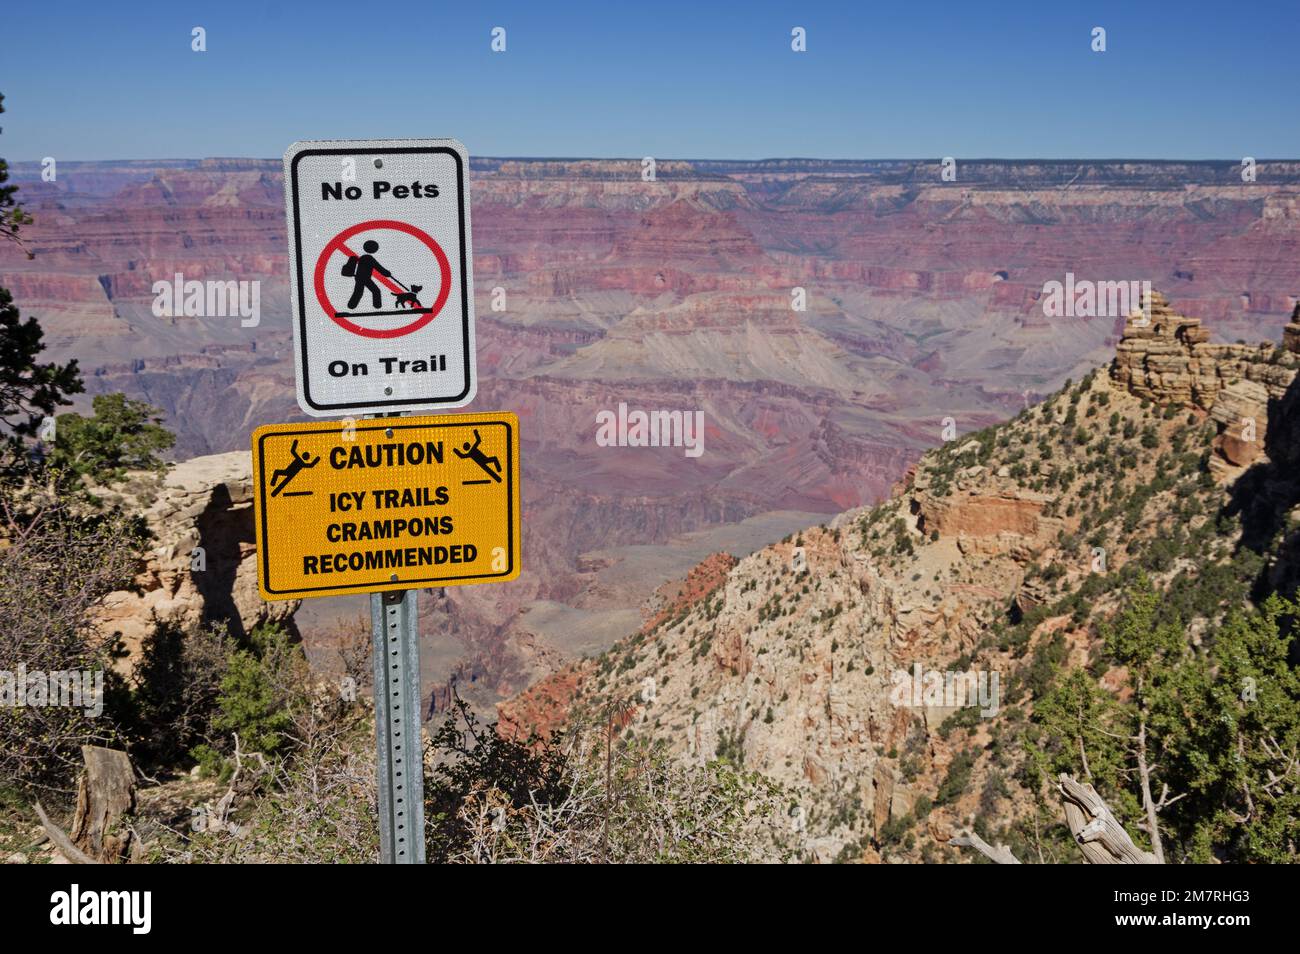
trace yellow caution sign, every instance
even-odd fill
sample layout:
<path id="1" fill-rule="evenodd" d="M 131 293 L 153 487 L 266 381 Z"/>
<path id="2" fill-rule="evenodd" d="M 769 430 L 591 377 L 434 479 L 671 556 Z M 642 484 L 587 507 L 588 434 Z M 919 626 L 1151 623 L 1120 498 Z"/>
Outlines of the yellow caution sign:
<path id="1" fill-rule="evenodd" d="M 264 599 L 274 600 L 513 580 L 520 570 L 519 438 L 517 417 L 509 412 L 442 416 L 378 418 L 354 421 L 267 425 L 252 434 L 259 589 Z"/>

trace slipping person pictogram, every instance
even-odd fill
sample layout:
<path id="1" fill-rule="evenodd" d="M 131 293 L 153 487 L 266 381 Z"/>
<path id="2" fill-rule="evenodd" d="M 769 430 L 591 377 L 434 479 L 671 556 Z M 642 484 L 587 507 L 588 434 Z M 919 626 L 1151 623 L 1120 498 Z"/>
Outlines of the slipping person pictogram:
<path id="1" fill-rule="evenodd" d="M 475 439 L 473 444 L 467 441 L 463 443 L 461 449 L 453 448 L 453 452 L 460 458 L 472 460 L 495 482 L 501 482 L 501 465 L 498 457 L 485 455 L 480 448 L 481 442 L 481 435 L 476 427 L 473 431 Z"/>
<path id="2" fill-rule="evenodd" d="M 301 456 L 298 451 L 298 441 L 294 440 L 291 446 L 292 462 L 284 468 L 275 470 L 272 474 L 269 484 L 272 488 L 271 497 L 277 497 L 302 470 L 314 468 L 322 459 L 318 456 L 312 461 L 310 452 L 304 452 Z M 311 495 L 312 491 L 303 491 L 287 494 L 285 496 Z M 277 486 L 277 478 L 283 478 Z"/>

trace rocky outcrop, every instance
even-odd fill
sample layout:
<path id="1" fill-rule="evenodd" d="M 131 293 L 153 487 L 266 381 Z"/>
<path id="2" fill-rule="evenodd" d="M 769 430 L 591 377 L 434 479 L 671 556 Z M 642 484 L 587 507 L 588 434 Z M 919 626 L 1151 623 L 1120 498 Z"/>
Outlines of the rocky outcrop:
<path id="1" fill-rule="evenodd" d="M 1038 537 L 1043 524 L 1042 511 L 1048 496 L 1025 492 L 1005 491 L 1000 493 L 959 493 L 944 497 L 935 497 L 927 493 L 917 493 L 914 498 L 918 513 L 918 529 L 924 534 L 937 530 L 941 536 L 995 536 L 1002 533 L 1010 533 L 1025 537 Z"/>
<path id="2" fill-rule="evenodd" d="M 1237 380 L 1257 381 L 1271 398 L 1280 398 L 1293 379 L 1297 362 L 1289 357 L 1300 341 L 1293 334 L 1284 349 L 1268 341 L 1257 345 L 1212 343 L 1200 319 L 1177 314 L 1159 293 L 1153 293 L 1149 319 L 1137 311 L 1127 319 L 1110 373 L 1115 382 L 1137 396 L 1161 405 L 1177 404 L 1211 411 L 1221 391 Z"/>
<path id="3" fill-rule="evenodd" d="M 1300 362 L 1300 326 L 1297 322 L 1300 306 L 1284 331 L 1282 347 L 1266 341 L 1257 345 L 1212 343 L 1200 320 L 1177 314 L 1160 294 L 1153 292 L 1149 318 L 1138 311 L 1128 318 L 1111 370 L 1112 381 L 1132 394 L 1160 405 L 1179 405 L 1204 411 L 1221 427 L 1215 446 L 1218 469 L 1226 473 L 1253 463 L 1263 455 L 1271 405 L 1283 399 L 1295 378 Z"/>
<path id="4" fill-rule="evenodd" d="M 188 626 L 207 620 L 225 622 L 233 636 L 240 636 L 261 622 L 290 620 L 300 601 L 264 602 L 258 593 L 252 502 L 251 459 L 245 451 L 196 458 L 174 466 L 166 476 L 157 497 L 142 514 L 155 540 L 135 581 L 140 592 L 118 591 L 107 596 L 94 622 L 104 630 L 119 633 L 130 655 L 124 665 L 133 667 L 143 640 L 157 622 Z"/>
<path id="5" fill-rule="evenodd" d="M 1222 427 L 1214 446 L 1224 460 L 1237 467 L 1248 466 L 1262 455 L 1268 426 L 1269 392 L 1265 386 L 1256 381 L 1238 379 L 1221 390 L 1210 412 L 1211 417 Z"/>

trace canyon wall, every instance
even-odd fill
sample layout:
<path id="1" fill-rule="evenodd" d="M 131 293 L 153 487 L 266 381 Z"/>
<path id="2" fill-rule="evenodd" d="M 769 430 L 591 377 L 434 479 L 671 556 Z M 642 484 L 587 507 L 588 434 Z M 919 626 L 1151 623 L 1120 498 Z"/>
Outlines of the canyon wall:
<path id="1" fill-rule="evenodd" d="M 514 409 L 522 418 L 525 573 L 508 586 L 456 589 L 429 605 L 429 630 L 453 636 L 456 652 L 429 645 L 435 683 L 461 673 L 487 696 L 515 691 L 559 659 L 604 648 L 660 585 L 718 549 L 740 556 L 817 518 L 881 499 L 923 450 L 939 442 L 948 418 L 962 433 L 1005 419 L 1070 376 L 1108 359 L 1124 328 L 1124 317 L 1047 318 L 1042 303 L 1043 284 L 1073 274 L 1094 280 L 1148 280 L 1169 294 L 1170 307 L 1204 317 L 1224 340 L 1257 338 L 1291 312 L 1300 291 L 1297 163 L 1260 162 L 1257 183 L 1243 183 L 1231 163 L 972 162 L 961 165 L 957 182 L 942 182 L 935 161 L 659 162 L 655 181 L 642 181 L 639 161 L 478 159 L 471 164 L 481 408 Z M 281 170 L 278 160 L 60 162 L 57 182 L 42 182 L 37 165 L 17 163 L 13 174 L 34 224 L 22 231 L 36 258 L 0 247 L 0 280 L 44 327 L 50 358 L 79 357 L 89 394 L 119 390 L 162 407 L 180 459 L 240 449 L 258 424 L 295 419 Z M 703 411 L 706 451 L 694 460 L 677 448 L 603 448 L 594 442 L 596 414 L 624 402 L 633 408 Z M 152 285 L 184 278 L 261 281 L 261 321 L 248 328 L 236 318 L 155 316 Z M 299 614 L 309 632 L 366 611 L 361 602 L 313 601 Z"/>
<path id="2" fill-rule="evenodd" d="M 1032 795 L 1030 752 L 1047 741 L 1024 731 L 1038 696 L 1027 690 L 1048 665 L 1096 668 L 1104 624 L 1122 603 L 1126 564 L 1136 560 L 1162 588 L 1181 576 L 1186 587 L 1222 588 L 1256 516 L 1233 519 L 1245 497 L 1289 529 L 1300 515 L 1294 466 L 1274 464 L 1300 455 L 1300 427 L 1295 426 L 1296 321 L 1287 325 L 1286 347 L 1213 344 L 1197 319 L 1185 318 L 1157 297 L 1148 323 L 1129 321 L 1113 362 L 1004 424 L 926 453 L 882 506 L 849 510 L 726 567 L 703 563 L 682 586 L 687 598 L 597 658 L 576 663 L 500 705 L 499 731 L 515 738 L 591 728 L 584 718 L 617 706 L 629 737 L 654 742 L 685 766 L 722 758 L 780 782 L 788 816 L 755 821 L 800 859 L 815 861 L 963 860 L 948 840 L 980 819 L 990 833 L 1018 817 L 1036 834 L 1044 820 Z M 1223 441 L 1237 425 L 1242 384 L 1258 389 L 1258 451 L 1247 461 Z M 1295 532 L 1287 529 L 1272 545 L 1268 582 L 1289 593 L 1300 583 L 1294 564 Z M 955 674 L 983 674 L 990 695 L 948 697 L 920 687 Z M 1103 686 L 1124 686 L 1122 674 L 1101 667 Z M 1186 599 L 1189 638 L 1204 628 Z M 1244 589 L 1258 583 L 1258 567 L 1246 560 Z"/>

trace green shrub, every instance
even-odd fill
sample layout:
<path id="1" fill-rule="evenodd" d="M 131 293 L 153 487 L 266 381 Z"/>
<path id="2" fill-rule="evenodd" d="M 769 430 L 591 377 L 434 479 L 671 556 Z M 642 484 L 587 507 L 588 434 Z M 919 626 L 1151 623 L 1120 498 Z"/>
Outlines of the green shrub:
<path id="1" fill-rule="evenodd" d="M 955 801 L 968 789 L 976 755 L 969 750 L 963 750 L 956 755 L 950 764 L 947 773 L 936 794 L 935 805 L 943 805 Z"/>
<path id="2" fill-rule="evenodd" d="M 290 707 L 292 697 L 301 690 L 306 661 L 300 647 L 292 643 L 288 633 L 278 625 L 268 624 L 254 630 L 250 636 L 251 648 L 238 650 L 231 655 L 226 673 L 221 681 L 217 715 L 212 726 L 218 731 L 238 734 L 242 748 L 270 755 L 282 752 L 287 742 L 285 733 L 293 722 Z"/>

